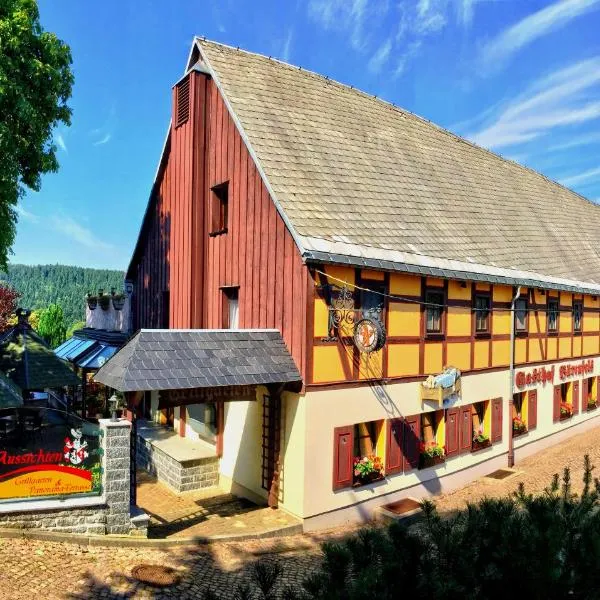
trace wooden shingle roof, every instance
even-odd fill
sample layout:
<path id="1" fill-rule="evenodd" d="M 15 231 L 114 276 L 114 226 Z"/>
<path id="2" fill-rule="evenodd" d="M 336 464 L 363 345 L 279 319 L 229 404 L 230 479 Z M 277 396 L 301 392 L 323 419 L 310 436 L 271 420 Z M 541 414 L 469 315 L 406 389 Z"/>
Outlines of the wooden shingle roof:
<path id="1" fill-rule="evenodd" d="M 272 59 L 197 38 L 201 66 L 213 76 L 305 260 L 329 261 L 389 268 L 405 264 L 427 273 L 427 267 L 479 274 L 484 279 L 492 273 L 509 281 L 547 282 L 584 289 L 600 290 L 600 235 L 597 225 L 600 215 L 600 206 L 535 172 L 478 147 L 413 114 L 347 86 Z"/>

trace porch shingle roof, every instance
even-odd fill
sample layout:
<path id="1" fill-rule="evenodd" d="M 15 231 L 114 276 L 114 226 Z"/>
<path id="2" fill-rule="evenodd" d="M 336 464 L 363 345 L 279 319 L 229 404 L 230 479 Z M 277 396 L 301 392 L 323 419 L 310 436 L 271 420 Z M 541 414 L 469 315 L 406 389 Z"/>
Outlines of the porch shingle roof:
<path id="1" fill-rule="evenodd" d="M 142 329 L 95 374 L 95 380 L 122 392 L 268 384 L 292 382 L 301 382 L 301 376 L 278 330 L 162 330 Z"/>

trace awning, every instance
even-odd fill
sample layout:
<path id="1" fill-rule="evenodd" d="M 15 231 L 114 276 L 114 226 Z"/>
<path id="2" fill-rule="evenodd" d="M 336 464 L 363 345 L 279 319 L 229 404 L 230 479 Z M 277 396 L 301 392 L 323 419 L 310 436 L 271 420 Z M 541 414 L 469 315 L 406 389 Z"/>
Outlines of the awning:
<path id="1" fill-rule="evenodd" d="M 104 365 L 118 350 L 118 347 L 100 344 L 99 347 L 93 349 L 92 353 L 87 353 L 77 365 L 87 369 L 98 369 Z"/>
<path id="2" fill-rule="evenodd" d="M 247 386 L 294 383 L 298 388 L 303 380 L 278 330 L 160 330 L 142 329 L 95 374 L 94 380 L 120 391 L 178 390 L 197 388 L 213 388 L 227 386 Z"/>
<path id="3" fill-rule="evenodd" d="M 76 362 L 77 358 L 87 354 L 90 349 L 98 343 L 93 340 L 86 340 L 75 337 L 72 337 L 53 351 L 58 357 L 71 362 Z"/>

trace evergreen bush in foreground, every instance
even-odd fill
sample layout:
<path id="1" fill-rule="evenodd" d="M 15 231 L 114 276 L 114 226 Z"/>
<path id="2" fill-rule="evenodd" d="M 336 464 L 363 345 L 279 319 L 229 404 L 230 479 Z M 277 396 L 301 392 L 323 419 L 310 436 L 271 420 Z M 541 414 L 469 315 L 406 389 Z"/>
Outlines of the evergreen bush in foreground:
<path id="1" fill-rule="evenodd" d="M 592 476 L 593 467 L 587 454 L 584 459 L 583 492 L 579 495 L 573 494 L 569 469 L 565 467 L 561 483 L 557 474 L 547 489 L 536 495 L 527 493 L 522 483 L 512 496 L 496 499 L 484 499 L 449 518 L 440 517 L 433 502 L 423 501 L 423 519 L 410 527 L 396 522 L 386 529 L 366 528 L 342 543 L 324 543 L 321 567 L 306 578 L 301 587 L 294 589 L 284 586 L 285 568 L 271 561 L 256 563 L 250 584 L 236 591 L 236 598 L 298 600 L 390 600 L 394 599 L 461 600 L 503 600 L 507 598 L 525 598 L 529 600 L 600 599 L 600 481 Z"/>

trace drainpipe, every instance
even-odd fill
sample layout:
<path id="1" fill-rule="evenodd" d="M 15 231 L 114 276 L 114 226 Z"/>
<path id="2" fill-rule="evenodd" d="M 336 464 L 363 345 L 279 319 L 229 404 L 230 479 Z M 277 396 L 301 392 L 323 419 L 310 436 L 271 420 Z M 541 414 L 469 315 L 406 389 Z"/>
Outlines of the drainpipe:
<path id="1" fill-rule="evenodd" d="M 510 352 L 509 383 L 507 402 L 508 428 L 508 467 L 514 467 L 514 446 L 513 442 L 512 409 L 514 386 L 514 380 L 515 340 L 515 305 L 520 296 L 521 291 L 521 287 L 518 285 L 516 293 L 512 300 L 511 307 L 510 332 Z"/>

